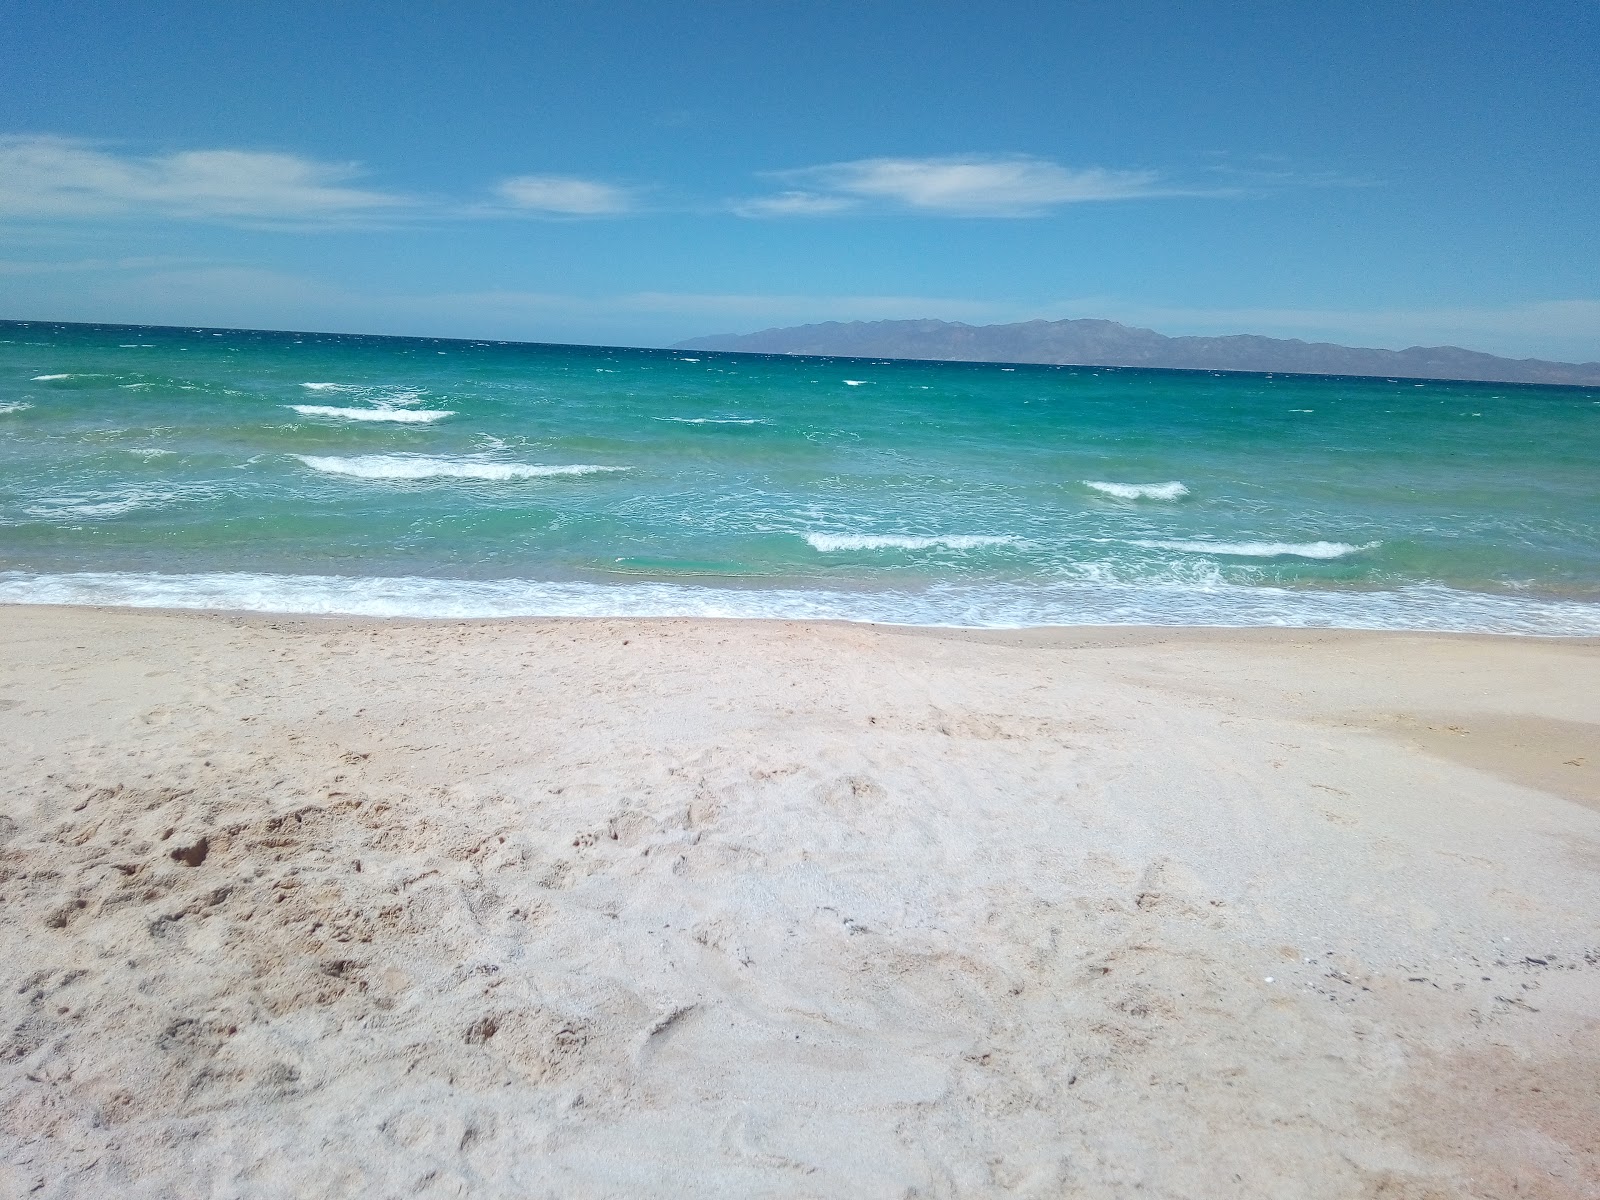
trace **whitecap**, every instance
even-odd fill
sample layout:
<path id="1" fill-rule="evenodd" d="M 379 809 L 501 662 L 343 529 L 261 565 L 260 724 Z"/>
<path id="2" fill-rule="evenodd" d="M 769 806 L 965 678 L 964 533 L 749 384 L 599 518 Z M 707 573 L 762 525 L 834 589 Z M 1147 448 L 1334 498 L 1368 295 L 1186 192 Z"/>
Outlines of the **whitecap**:
<path id="1" fill-rule="evenodd" d="M 944 535 L 922 536 L 880 535 L 853 535 L 806 533 L 803 538 L 818 552 L 828 553 L 845 551 L 891 549 L 916 550 L 936 548 L 961 550 L 990 545 L 1015 544 L 1019 539 L 1012 536 L 982 535 Z"/>
<path id="2" fill-rule="evenodd" d="M 0 404 L 0 415 L 14 413 L 30 409 L 34 406 L 28 402 L 12 402 L 10 403 Z"/>
<path id="3" fill-rule="evenodd" d="M 1226 584 L 1201 587 L 1060 582 L 1051 584 L 948 584 L 916 589 L 730 588 L 663 583 L 557 582 L 523 578 L 480 580 L 409 577 L 362 577 L 241 573 L 181 574 L 92 572 L 51 574 L 0 571 L 0 603 L 100 605 L 421 618 L 566 617 L 842 620 L 909 626 L 988 628 L 1113 625 L 1331 628 L 1498 633 L 1550 636 L 1600 636 L 1600 604 L 1474 593 L 1433 585 L 1414 585 L 1389 591 L 1335 591 Z"/>
<path id="4" fill-rule="evenodd" d="M 861 386 L 868 382 L 863 380 L 855 380 L 847 379 L 842 382 L 849 386 Z"/>
<path id="5" fill-rule="evenodd" d="M 424 399 L 424 393 L 419 389 L 388 385 L 369 385 L 328 382 L 304 382 L 299 385 L 310 391 L 346 394 L 360 398 L 380 407 L 409 405 L 417 403 Z"/>
<path id="6" fill-rule="evenodd" d="M 31 377 L 31 381 L 41 382 L 48 381 L 58 381 L 78 378 L 83 377 L 94 377 L 72 373 L 56 373 L 54 374 L 43 374 Z"/>
<path id="7" fill-rule="evenodd" d="M 1189 494 L 1189 487 L 1178 481 L 1155 484 L 1131 484 L 1103 481 L 1083 480 L 1085 486 L 1105 494 L 1124 499 L 1150 499 L 1173 500 Z"/>
<path id="8" fill-rule="evenodd" d="M 154 458 L 172 456 L 175 452 L 167 449 L 159 448 L 125 448 L 124 452 L 149 460 Z"/>
<path id="9" fill-rule="evenodd" d="M 193 488 L 159 489 L 137 487 L 124 490 L 58 494 L 38 498 L 24 510 L 28 515 L 50 520 L 102 519 L 116 517 L 139 509 L 159 509 L 182 501 L 199 499 L 210 493 Z"/>
<path id="10" fill-rule="evenodd" d="M 1273 542 L 1218 542 L 1199 540 L 1136 540 L 1128 544 L 1147 548 L 1228 556 L 1269 558 L 1291 556 L 1324 560 L 1340 558 L 1358 552 L 1376 548 L 1380 542 L 1360 544 L 1326 541 L 1299 543 Z"/>
<path id="11" fill-rule="evenodd" d="M 767 424 L 765 420 L 753 418 L 674 417 L 673 416 L 653 418 L 659 421 L 697 425 L 711 424 L 722 425 L 744 425 Z"/>
<path id="12" fill-rule="evenodd" d="M 422 480 L 447 478 L 494 481 L 564 476 L 577 476 L 625 471 L 626 467 L 584 464 L 552 465 L 494 462 L 468 459 L 444 459 L 419 456 L 377 455 L 346 457 L 295 455 L 298 459 L 313 469 L 324 473 L 376 480 Z"/>
<path id="13" fill-rule="evenodd" d="M 301 415 L 345 420 L 375 422 L 430 423 L 455 415 L 452 410 L 419 410 L 376 408 L 352 408 L 317 405 L 289 405 L 288 407 Z"/>

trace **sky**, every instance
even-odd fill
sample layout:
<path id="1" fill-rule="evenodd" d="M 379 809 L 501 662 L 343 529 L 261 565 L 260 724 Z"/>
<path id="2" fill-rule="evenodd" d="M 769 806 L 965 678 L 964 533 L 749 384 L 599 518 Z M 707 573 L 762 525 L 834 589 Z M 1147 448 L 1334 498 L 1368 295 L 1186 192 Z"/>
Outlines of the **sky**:
<path id="1" fill-rule="evenodd" d="M 1374 3 L 787 0 L 255 3 L 0 0 L 7 64 L 0 76 L 0 318 L 191 324 L 637 345 L 816 321 L 930 317 L 978 323 L 1101 316 L 1176 334 L 1254 333 L 1396 348 L 1450 343 L 1517 357 L 1600 360 L 1600 12 L 1593 0 Z"/>

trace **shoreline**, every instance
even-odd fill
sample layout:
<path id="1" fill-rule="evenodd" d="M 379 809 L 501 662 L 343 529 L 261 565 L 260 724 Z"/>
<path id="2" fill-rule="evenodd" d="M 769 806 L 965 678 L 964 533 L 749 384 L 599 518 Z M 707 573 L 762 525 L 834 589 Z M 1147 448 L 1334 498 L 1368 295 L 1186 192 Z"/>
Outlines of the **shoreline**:
<path id="1" fill-rule="evenodd" d="M 1321 636 L 1365 638 L 1513 639 L 1600 647 L 1600 634 L 1547 634 L 1497 630 L 1468 630 L 1267 625 L 1100 623 L 1015 626 L 934 625 L 833 617 L 770 617 L 733 615 L 519 614 L 476 616 L 377 615 L 357 613 L 286 611 L 240 608 L 211 608 L 125 604 L 65 603 L 0 600 L 0 614 L 11 610 L 134 615 L 268 622 L 299 621 L 358 626 L 436 628 L 455 626 L 483 627 L 552 624 L 636 623 L 641 625 L 706 623 L 756 627 L 775 626 L 855 628 L 929 636 L 1004 642 L 1070 636 L 1082 632 L 1108 637 L 1207 636 L 1273 637 Z"/>
<path id="2" fill-rule="evenodd" d="M 0 798 L 1 1190 L 56 1196 L 408 1191 L 422 1183 L 494 1195 L 1125 1194 L 1344 1197 L 1520 1194 L 1553 1200 L 1600 1195 L 1600 941 L 1600 639 L 1305 629 L 1142 627 L 964 630 L 801 621 L 581 618 L 407 619 L 12 605 L 0 606 Z"/>

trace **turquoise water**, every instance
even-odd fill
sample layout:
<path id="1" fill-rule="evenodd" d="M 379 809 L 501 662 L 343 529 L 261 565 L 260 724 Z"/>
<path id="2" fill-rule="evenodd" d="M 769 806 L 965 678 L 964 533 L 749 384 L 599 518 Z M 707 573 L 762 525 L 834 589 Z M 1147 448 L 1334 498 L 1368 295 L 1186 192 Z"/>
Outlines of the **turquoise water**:
<path id="1" fill-rule="evenodd" d="M 829 359 L 243 331 L 0 323 L 0 599 L 429 616 L 528 614 L 802 616 L 984 626 L 1097 623 L 1250 624 L 1600 633 L 1600 390 L 1397 380 Z"/>

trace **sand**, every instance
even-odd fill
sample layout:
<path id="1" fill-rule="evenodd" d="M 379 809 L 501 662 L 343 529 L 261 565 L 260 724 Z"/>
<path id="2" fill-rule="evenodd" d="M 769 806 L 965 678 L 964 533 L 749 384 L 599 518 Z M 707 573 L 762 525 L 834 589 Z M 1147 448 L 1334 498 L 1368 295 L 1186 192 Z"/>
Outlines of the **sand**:
<path id="1" fill-rule="evenodd" d="M 383 622 L 9 607 L 0 615 L 0 1194 L 21 1196 L 1362 1197 L 1600 1197 L 1600 643 L 1293 631 L 1060 630 L 981 634 L 824 624 L 647 621 Z"/>

